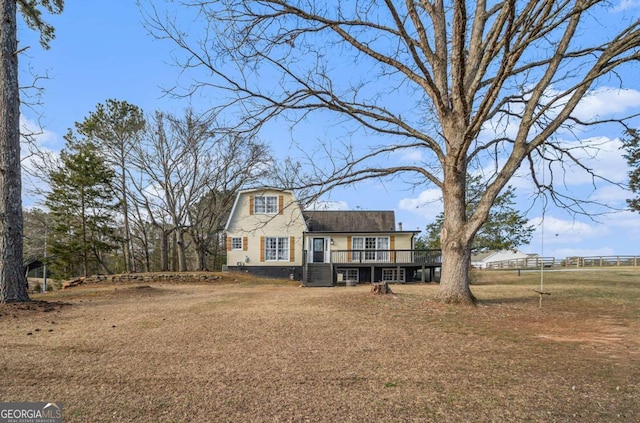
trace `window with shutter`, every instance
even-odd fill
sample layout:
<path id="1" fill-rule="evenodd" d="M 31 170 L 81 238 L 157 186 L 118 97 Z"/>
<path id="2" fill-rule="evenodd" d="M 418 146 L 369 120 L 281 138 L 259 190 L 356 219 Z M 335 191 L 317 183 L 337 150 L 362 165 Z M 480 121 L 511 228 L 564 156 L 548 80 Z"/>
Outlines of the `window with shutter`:
<path id="1" fill-rule="evenodd" d="M 277 214 L 278 210 L 279 200 L 277 196 L 253 196 L 253 214 Z"/>
<path id="2" fill-rule="evenodd" d="M 263 250 L 264 254 L 264 261 L 291 261 L 289 243 L 290 239 L 287 237 L 264 237 L 264 246 Z"/>

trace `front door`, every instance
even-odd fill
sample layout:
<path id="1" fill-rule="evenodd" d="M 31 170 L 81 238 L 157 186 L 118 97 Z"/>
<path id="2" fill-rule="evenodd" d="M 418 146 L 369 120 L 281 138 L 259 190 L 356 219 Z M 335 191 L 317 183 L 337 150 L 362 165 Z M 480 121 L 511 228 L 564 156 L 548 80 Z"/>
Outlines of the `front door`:
<path id="1" fill-rule="evenodd" d="M 324 263 L 325 259 L 325 238 L 313 238 L 313 263 Z"/>

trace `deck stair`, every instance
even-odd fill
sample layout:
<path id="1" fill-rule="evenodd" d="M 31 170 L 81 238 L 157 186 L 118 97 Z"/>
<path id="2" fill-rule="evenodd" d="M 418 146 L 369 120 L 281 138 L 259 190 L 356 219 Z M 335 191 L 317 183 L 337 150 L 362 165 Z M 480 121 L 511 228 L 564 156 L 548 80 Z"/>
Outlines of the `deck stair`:
<path id="1" fill-rule="evenodd" d="M 334 285 L 333 279 L 333 269 L 331 264 L 323 263 L 308 263 L 304 280 L 304 286 L 317 287 L 329 287 Z"/>

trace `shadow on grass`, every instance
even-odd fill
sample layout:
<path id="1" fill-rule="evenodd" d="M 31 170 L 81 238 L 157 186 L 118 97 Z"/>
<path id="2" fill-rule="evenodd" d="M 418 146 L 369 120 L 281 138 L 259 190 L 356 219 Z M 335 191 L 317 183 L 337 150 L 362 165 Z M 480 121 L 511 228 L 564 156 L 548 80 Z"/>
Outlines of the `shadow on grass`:
<path id="1" fill-rule="evenodd" d="M 519 297 L 513 297 L 491 298 L 477 298 L 477 306 L 492 306 L 509 305 L 513 305 L 538 304 L 539 298 L 538 294 L 532 292 L 530 297 L 521 296 Z"/>

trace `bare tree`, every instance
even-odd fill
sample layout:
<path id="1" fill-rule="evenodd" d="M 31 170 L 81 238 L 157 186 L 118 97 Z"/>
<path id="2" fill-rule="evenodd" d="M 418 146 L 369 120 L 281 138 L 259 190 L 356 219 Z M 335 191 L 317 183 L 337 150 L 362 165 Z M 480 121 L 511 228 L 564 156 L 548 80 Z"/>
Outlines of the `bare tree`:
<path id="1" fill-rule="evenodd" d="M 214 263 L 217 257 L 220 237 L 224 224 L 229 214 L 238 191 L 242 188 L 258 182 L 266 177 L 270 168 L 271 157 L 267 147 L 252 137 L 235 133 L 222 133 L 214 138 L 208 150 L 202 152 L 201 160 L 206 163 L 201 176 L 207 189 L 201 194 L 201 199 L 196 205 L 188 208 L 188 212 L 190 224 L 190 234 L 195 246 L 197 257 L 196 269 L 205 271 L 207 266 L 206 258 L 208 254 L 214 255 Z"/>
<path id="2" fill-rule="evenodd" d="M 21 164 L 20 159 L 20 99 L 18 77 L 18 57 L 20 53 L 17 38 L 17 7 L 29 27 L 40 32 L 40 44 L 46 48 L 54 37 L 54 28 L 43 20 L 41 7 L 52 13 L 61 13 L 63 6 L 63 0 L 2 0 L 0 7 L 0 178 L 0 302 L 29 301 L 26 285 L 26 279 L 23 269 L 23 232 Z"/>
<path id="3" fill-rule="evenodd" d="M 265 146 L 249 137 L 218 129 L 212 116 L 196 115 L 191 109 L 181 119 L 157 112 L 148 137 L 135 151 L 134 167 L 141 176 L 137 177 L 138 204 L 143 204 L 147 218 L 161 233 L 161 266 L 163 270 L 169 270 L 169 237 L 173 235 L 179 271 L 187 270 L 187 232 L 195 248 L 197 261 L 195 268 L 199 270 L 206 270 L 206 257 L 217 244 L 219 233 L 237 192 L 241 188 L 265 176 L 271 158 Z"/>
<path id="4" fill-rule="evenodd" d="M 131 243 L 134 259 L 139 261 L 144 272 L 152 272 L 151 253 L 153 234 L 153 226 L 146 213 L 146 209 L 133 191 L 129 191 L 132 208 L 132 219 Z"/>
<path id="5" fill-rule="evenodd" d="M 265 146 L 249 137 L 218 130 L 214 117 L 207 115 L 198 115 L 192 110 L 187 110 L 184 117 L 179 118 L 160 112 L 156 113 L 146 137 L 134 150 L 131 179 L 136 187 L 136 204 L 145 211 L 144 216 L 137 207 L 140 220 L 138 229 L 145 228 L 142 219 L 146 219 L 161 232 L 161 270 L 169 270 L 169 240 L 173 242 L 178 264 L 176 270 L 187 271 L 187 243 L 194 243 L 197 260 L 196 268 L 203 271 L 206 267 L 206 256 L 210 246 L 215 244 L 222 222 L 231 206 L 236 193 L 242 186 L 265 175 L 270 157 Z"/>
<path id="6" fill-rule="evenodd" d="M 161 231 L 162 236 L 161 257 L 161 271 L 169 270 L 168 264 L 169 236 L 175 231 L 179 231 L 184 234 L 186 223 L 186 204 L 184 199 L 188 192 L 187 184 L 192 179 L 191 174 L 193 167 L 189 165 L 189 147 L 185 144 L 185 140 L 171 135 L 171 123 L 167 115 L 161 112 L 156 112 L 141 143 L 134 148 L 132 160 L 133 170 L 137 174 L 132 177 L 133 184 L 136 188 L 136 198 L 146 212 L 146 216 L 155 228 Z M 186 270 L 186 260 L 183 249 L 180 270 Z"/>
<path id="7" fill-rule="evenodd" d="M 175 57 L 195 81 L 187 86 L 187 94 L 209 88 L 227 91 L 221 108 L 236 113 L 243 111 L 242 123 L 256 129 L 277 115 L 298 121 L 312 112 L 335 112 L 343 123 L 350 121 L 385 140 L 365 152 L 346 150 L 343 164 L 334 160 L 328 176 L 314 185 L 322 190 L 367 179 L 404 176 L 416 184 L 433 184 L 442 190 L 445 221 L 441 235 L 443 266 L 438 298 L 447 302 L 474 303 L 469 286 L 470 248 L 475 234 L 486 220 L 492 203 L 524 160 L 529 162 L 535 182 L 562 205 L 576 204 L 555 191 L 552 183 L 537 178 L 535 160 L 571 162 L 590 173 L 569 145 L 555 141 L 554 134 L 573 125 L 593 125 L 604 122 L 596 118 L 584 122 L 575 112 L 580 101 L 593 88 L 639 60 L 640 26 L 636 16 L 622 15 L 604 24 L 598 18 L 611 12 L 609 2 L 595 0 L 465 1 L 457 0 L 391 1 L 224 0 L 219 2 L 185 1 L 199 17 L 201 36 L 194 42 L 195 25 L 191 25 L 188 39 L 175 19 L 169 18 L 151 8 L 146 9 L 149 29 L 158 37 L 171 40 L 182 54 Z M 472 216 L 466 216 L 465 191 L 467 173 L 473 165 L 485 169 L 486 189 Z M 422 164 L 389 165 L 383 161 L 393 153 L 418 150 L 424 157 Z M 265 83 L 264 75 L 278 75 L 277 83 Z M 486 129 L 492 125 L 503 129 L 489 136 Z M 598 37 L 583 36 L 597 30 Z"/>

